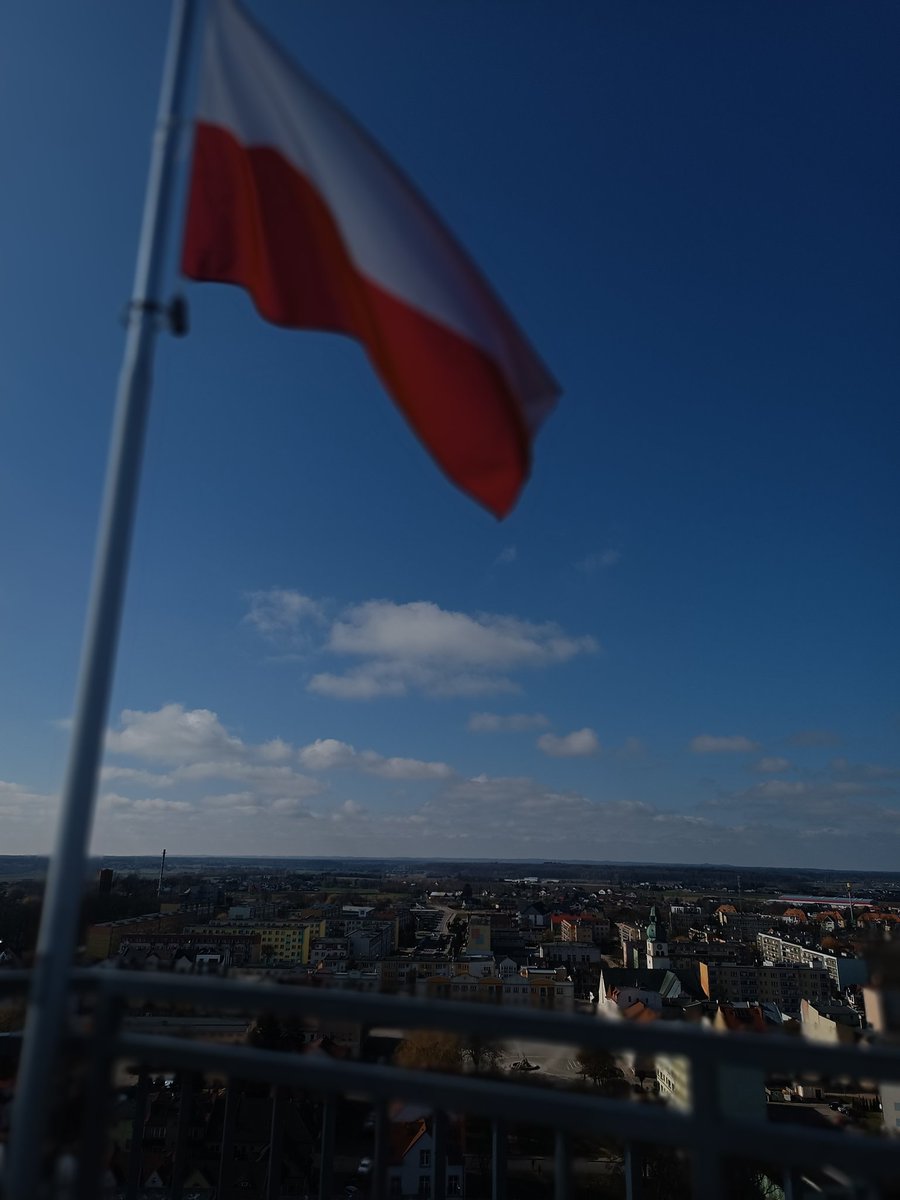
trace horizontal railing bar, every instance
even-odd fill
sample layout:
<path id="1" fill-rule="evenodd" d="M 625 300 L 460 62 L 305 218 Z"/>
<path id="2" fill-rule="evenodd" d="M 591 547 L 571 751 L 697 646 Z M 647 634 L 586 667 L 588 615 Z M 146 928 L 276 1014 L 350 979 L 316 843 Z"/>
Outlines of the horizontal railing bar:
<path id="1" fill-rule="evenodd" d="M 701 1150 L 709 1145 L 706 1125 L 687 1112 L 485 1078 L 446 1075 L 386 1066 L 307 1057 L 278 1052 L 125 1033 L 116 1040 L 119 1054 L 144 1066 L 179 1066 L 213 1075 L 262 1080 L 315 1091 L 366 1094 L 386 1099 L 407 1098 L 423 1101 L 436 1108 L 491 1117 L 502 1111 L 506 1120 L 547 1125 L 559 1129 L 598 1132 L 627 1141 L 654 1142 Z M 824 1164 L 842 1168 L 860 1177 L 896 1176 L 900 1167 L 900 1146 L 886 1140 L 788 1126 L 749 1124 L 722 1118 L 715 1129 L 719 1153 L 742 1158 L 755 1157 L 747 1138 L 749 1129 L 762 1140 L 757 1152 L 766 1159 L 795 1165 Z"/>
<path id="2" fill-rule="evenodd" d="M 486 1003 L 422 1000 L 408 997 L 280 985 L 264 985 L 224 979 L 215 980 L 121 972 L 94 973 L 82 970 L 73 973 L 82 988 L 89 981 L 99 991 L 152 1002 L 164 998 L 175 1003 L 192 1003 L 220 1008 L 321 1016 L 325 1011 L 331 1021 L 409 1029 L 428 1028 L 465 1033 L 477 1028 L 479 1035 L 504 1039 L 513 1037 L 603 1049 L 631 1049 L 649 1054 L 670 1053 L 700 1061 L 723 1060 L 783 1072 L 787 1069 L 827 1076 L 844 1075 L 900 1081 L 900 1047 L 880 1044 L 826 1045 L 776 1033 L 747 1037 L 665 1021 L 637 1026 L 598 1017 L 520 1010 Z"/>

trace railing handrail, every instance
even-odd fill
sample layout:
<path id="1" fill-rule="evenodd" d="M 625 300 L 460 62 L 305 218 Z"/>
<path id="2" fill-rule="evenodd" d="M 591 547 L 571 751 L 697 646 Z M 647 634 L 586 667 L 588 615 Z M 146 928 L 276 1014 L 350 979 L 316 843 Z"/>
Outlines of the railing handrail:
<path id="1" fill-rule="evenodd" d="M 209 1074 L 300 1087 L 314 1092 L 361 1095 L 385 1100 L 413 1096 L 439 1110 L 495 1117 L 501 1112 L 505 1120 L 545 1124 L 560 1131 L 602 1132 L 613 1138 L 669 1145 L 697 1152 L 709 1150 L 712 1137 L 719 1155 L 747 1156 L 749 1131 L 757 1132 L 766 1142 L 757 1156 L 795 1165 L 823 1162 L 869 1177 L 893 1177 L 900 1171 L 900 1146 L 889 1140 L 843 1137 L 838 1133 L 792 1126 L 783 1128 L 765 1121 L 735 1120 L 711 1112 L 704 1117 L 667 1108 L 575 1092 L 538 1088 L 477 1075 L 453 1075 L 388 1066 L 310 1057 L 273 1051 L 124 1033 L 117 1038 L 118 1050 L 147 1067 L 166 1064 Z"/>
<path id="2" fill-rule="evenodd" d="M 652 1055 L 684 1055 L 692 1059 L 725 1059 L 738 1065 L 900 1081 L 900 1045 L 865 1040 L 853 1045 L 831 1045 L 781 1033 L 745 1034 L 662 1020 L 647 1025 L 583 1014 L 560 1014 L 481 1001 L 452 1001 L 263 982 L 247 982 L 224 978 L 106 970 L 77 969 L 71 973 L 75 987 L 125 999 L 166 1000 L 176 1003 L 211 1004 L 218 1008 L 322 1017 L 324 1010 L 331 1021 L 409 1029 L 429 1028 L 449 1032 L 471 1032 L 476 1023 L 480 1034 L 500 1038 L 517 1037 L 593 1049 L 628 1049 Z"/>

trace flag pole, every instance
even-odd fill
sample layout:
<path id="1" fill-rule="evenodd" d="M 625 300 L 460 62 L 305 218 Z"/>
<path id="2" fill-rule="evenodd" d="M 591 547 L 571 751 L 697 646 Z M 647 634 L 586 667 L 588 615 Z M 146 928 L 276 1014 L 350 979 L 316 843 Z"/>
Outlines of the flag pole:
<path id="1" fill-rule="evenodd" d="M 185 89 L 196 0 L 173 0 L 131 301 L 128 310 L 126 342 L 119 381 L 89 606 L 85 625 L 73 727 L 54 850 L 49 868 L 12 1119 L 9 1170 L 6 1192 L 7 1200 L 32 1200 L 41 1193 L 43 1143 L 54 1092 L 54 1070 L 68 1011 L 69 976 L 75 949 L 99 767 L 113 676 L 151 389 L 153 354 L 161 315 L 166 313 L 161 297 L 180 116 Z"/>

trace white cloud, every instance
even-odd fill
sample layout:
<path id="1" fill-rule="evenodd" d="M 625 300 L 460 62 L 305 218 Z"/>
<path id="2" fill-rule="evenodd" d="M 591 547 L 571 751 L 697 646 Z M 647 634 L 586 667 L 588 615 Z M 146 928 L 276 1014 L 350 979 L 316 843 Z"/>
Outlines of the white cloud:
<path id="1" fill-rule="evenodd" d="M 695 736 L 691 741 L 689 747 L 692 752 L 697 754 L 746 753 L 759 749 L 758 744 L 747 737 L 742 735 L 715 736 L 707 734 Z"/>
<path id="2" fill-rule="evenodd" d="M 362 658 L 363 663 L 340 674 L 329 672 L 317 674 L 309 683 L 310 690 L 341 699 L 368 699 L 381 696 L 399 696 L 418 689 L 432 695 L 471 695 L 513 690 L 516 686 L 506 672 L 558 664 L 597 650 L 597 643 L 591 636 L 570 636 L 554 623 L 534 623 L 510 616 L 490 614 L 471 615 L 442 609 L 434 603 L 423 601 L 401 604 L 390 601 L 374 600 L 348 608 L 332 626 L 326 649 L 337 656 Z"/>
<path id="3" fill-rule="evenodd" d="M 352 817 L 361 815 L 367 811 L 364 806 L 350 799 L 349 799 L 340 804 L 339 813 L 344 816 Z"/>
<path id="4" fill-rule="evenodd" d="M 101 768 L 100 777 L 102 783 L 110 783 L 115 781 L 159 787 L 170 787 L 174 781 L 172 775 L 159 773 L 137 768 L 133 768 L 114 765 L 105 765 Z"/>
<path id="5" fill-rule="evenodd" d="M 311 622 L 318 623 L 323 620 L 323 610 L 321 604 L 296 590 L 273 588 L 249 593 L 248 598 L 250 607 L 243 621 L 255 627 L 257 631 L 267 637 L 277 639 L 294 639 L 304 626 Z"/>
<path id="6" fill-rule="evenodd" d="M 276 762 L 284 762 L 290 759 L 293 755 L 293 748 L 290 744 L 279 738 L 275 738 L 262 744 L 259 749 L 260 756 L 267 761 Z"/>
<path id="7" fill-rule="evenodd" d="M 161 813 L 176 813 L 185 814 L 195 811 L 194 807 L 190 802 L 168 798 L 153 797 L 145 798 L 133 798 L 114 793 L 105 793 L 99 798 L 98 805 L 101 809 L 119 810 L 139 815 L 151 815 Z"/>
<path id="8" fill-rule="evenodd" d="M 601 748 L 596 732 L 589 728 L 584 728 L 560 737 L 551 733 L 547 733 L 538 738 L 537 745 L 546 754 L 553 757 L 587 757 L 597 755 Z"/>
<path id="9" fill-rule="evenodd" d="M 529 714 L 524 713 L 501 714 L 490 712 L 477 712 L 471 714 L 467 726 L 469 732 L 524 732 L 539 728 L 546 728 L 550 722 L 545 715 L 538 713 Z"/>
<path id="10" fill-rule="evenodd" d="M 43 848 L 48 850 L 59 799 L 54 795 L 44 794 L 12 781 L 0 781 L 0 819 L 3 831 L 3 853 L 33 853 L 36 844 L 40 844 L 35 832 L 43 839 Z"/>
<path id="11" fill-rule="evenodd" d="M 328 770 L 333 768 L 351 766 L 356 756 L 356 751 L 352 746 L 344 742 L 330 738 L 317 740 L 301 749 L 298 753 L 301 762 L 307 769 L 316 770 Z"/>
<path id="12" fill-rule="evenodd" d="M 308 688 L 312 692 L 335 699 L 352 700 L 366 700 L 384 697 L 405 695 L 408 689 L 405 681 L 397 677 L 392 678 L 387 670 L 373 669 L 360 669 L 340 674 L 325 672 L 314 675 L 309 683 Z"/>
<path id="13" fill-rule="evenodd" d="M 316 781 L 295 771 L 290 766 L 278 766 L 250 761 L 213 761 L 190 763 L 178 768 L 173 772 L 175 779 L 182 782 L 223 780 L 251 786 L 259 793 L 269 795 L 287 793 L 303 796 L 317 795 L 321 790 L 321 785 Z"/>
<path id="14" fill-rule="evenodd" d="M 194 761 L 199 757 L 228 756 L 238 755 L 246 749 L 240 739 L 229 735 L 215 713 L 207 709 L 187 710 L 182 704 L 170 703 L 155 711 L 122 710 L 119 731 L 109 730 L 105 744 L 109 752 L 145 759 L 173 763 Z"/>
<path id="15" fill-rule="evenodd" d="M 263 796 L 309 797 L 322 792 L 322 784 L 297 772 L 289 762 L 296 752 L 290 744 L 278 738 L 254 746 L 229 733 L 215 712 L 207 709 L 188 710 L 181 704 L 172 703 L 153 711 L 123 710 L 120 720 L 122 728 L 107 733 L 107 750 L 114 755 L 160 762 L 171 766 L 165 774 L 115 763 L 105 765 L 102 770 L 103 782 L 134 787 L 140 785 L 169 788 L 213 781 L 235 782 Z"/>
<path id="16" fill-rule="evenodd" d="M 277 813 L 286 814 L 300 818 L 311 818 L 313 815 L 305 805 L 296 797 L 281 797 L 274 799 L 271 805 L 272 810 Z"/>
<path id="17" fill-rule="evenodd" d="M 448 764 L 437 761 L 431 762 L 399 757 L 385 758 L 371 752 L 365 752 L 361 757 L 366 771 L 383 778 L 394 780 L 415 780 L 446 779 L 453 776 L 454 772 Z"/>
<path id="18" fill-rule="evenodd" d="M 300 760 L 309 770 L 328 770 L 336 768 L 350 768 L 391 780 L 422 780 L 450 778 L 454 773 L 448 765 L 442 762 L 429 762 L 410 758 L 396 757 L 385 757 L 373 751 L 357 752 L 353 746 L 335 739 L 320 739 L 298 751 Z"/>
<path id="19" fill-rule="evenodd" d="M 510 545 L 503 548 L 493 563 L 496 566 L 510 565 L 517 560 L 517 549 L 514 545 Z"/>
<path id="20" fill-rule="evenodd" d="M 603 551 L 593 552 L 575 564 L 577 570 L 587 573 L 593 573 L 599 570 L 609 569 L 621 562 L 621 554 L 618 550 L 610 548 Z"/>
<path id="21" fill-rule="evenodd" d="M 778 773 L 791 769 L 791 764 L 789 760 L 780 756 L 764 756 L 755 763 L 753 769 L 758 772 L 765 773 Z"/>

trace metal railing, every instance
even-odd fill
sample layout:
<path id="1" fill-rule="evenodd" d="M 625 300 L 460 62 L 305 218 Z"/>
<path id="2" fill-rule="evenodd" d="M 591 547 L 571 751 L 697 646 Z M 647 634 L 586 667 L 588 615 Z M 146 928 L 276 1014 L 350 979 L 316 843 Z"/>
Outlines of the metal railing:
<path id="1" fill-rule="evenodd" d="M 731 1112 L 729 1072 L 738 1069 L 758 1073 L 760 1088 L 767 1076 L 900 1082 L 900 1048 L 889 1044 L 825 1045 L 782 1035 L 717 1034 L 708 1029 L 662 1020 L 646 1025 L 488 1004 L 422 1001 L 412 998 L 201 977 L 119 971 L 77 970 L 71 973 L 72 990 L 80 999 L 81 1016 L 74 1018 L 65 1053 L 81 1064 L 84 1124 L 76 1146 L 77 1188 L 64 1194 L 86 1200 L 108 1194 L 135 1200 L 140 1194 L 141 1143 L 152 1072 L 178 1072 L 180 1101 L 171 1181 L 154 1196 L 183 1200 L 193 1075 L 228 1081 L 216 1200 L 226 1200 L 235 1104 L 240 1084 L 268 1084 L 271 1089 L 271 1130 L 265 1186 L 266 1200 L 279 1200 L 281 1129 L 286 1088 L 322 1096 L 318 1176 L 318 1200 L 332 1200 L 335 1127 L 338 1102 L 348 1095 L 369 1098 L 377 1109 L 374 1162 L 369 1185 L 372 1200 L 388 1196 L 389 1101 L 413 1101 L 431 1110 L 434 1142 L 429 1186 L 431 1200 L 446 1200 L 447 1113 L 484 1118 L 491 1124 L 491 1198 L 507 1198 L 507 1130 L 519 1123 L 554 1130 L 553 1186 L 555 1200 L 571 1200 L 573 1189 L 571 1141 L 578 1134 L 602 1135 L 622 1143 L 621 1190 L 627 1200 L 640 1200 L 644 1188 L 648 1146 L 676 1148 L 690 1157 L 693 1200 L 722 1200 L 729 1195 L 729 1164 L 762 1160 L 776 1169 L 785 1198 L 804 1197 L 803 1173 L 828 1167 L 845 1182 L 830 1194 L 870 1199 L 900 1195 L 900 1139 L 771 1123 Z M 617 1053 L 626 1049 L 647 1060 L 665 1056 L 689 1063 L 691 1102 L 687 1110 L 514 1081 L 507 1075 L 451 1074 L 143 1033 L 127 1027 L 128 1005 L 138 1003 L 281 1017 L 324 1019 L 369 1029 L 434 1030 L 489 1039 L 515 1039 Z M 138 1070 L 127 1181 L 111 1194 L 101 1190 L 115 1064 L 125 1059 Z M 0 978 L 2 993 L 26 989 L 28 974 L 5 972 Z M 0 1038 L 0 1056 L 16 1054 L 17 1034 Z M 14 1112 L 11 1139 L 18 1121 L 28 1121 L 28 1113 Z M 34 1200 L 6 1195 L 3 1200 Z"/>

